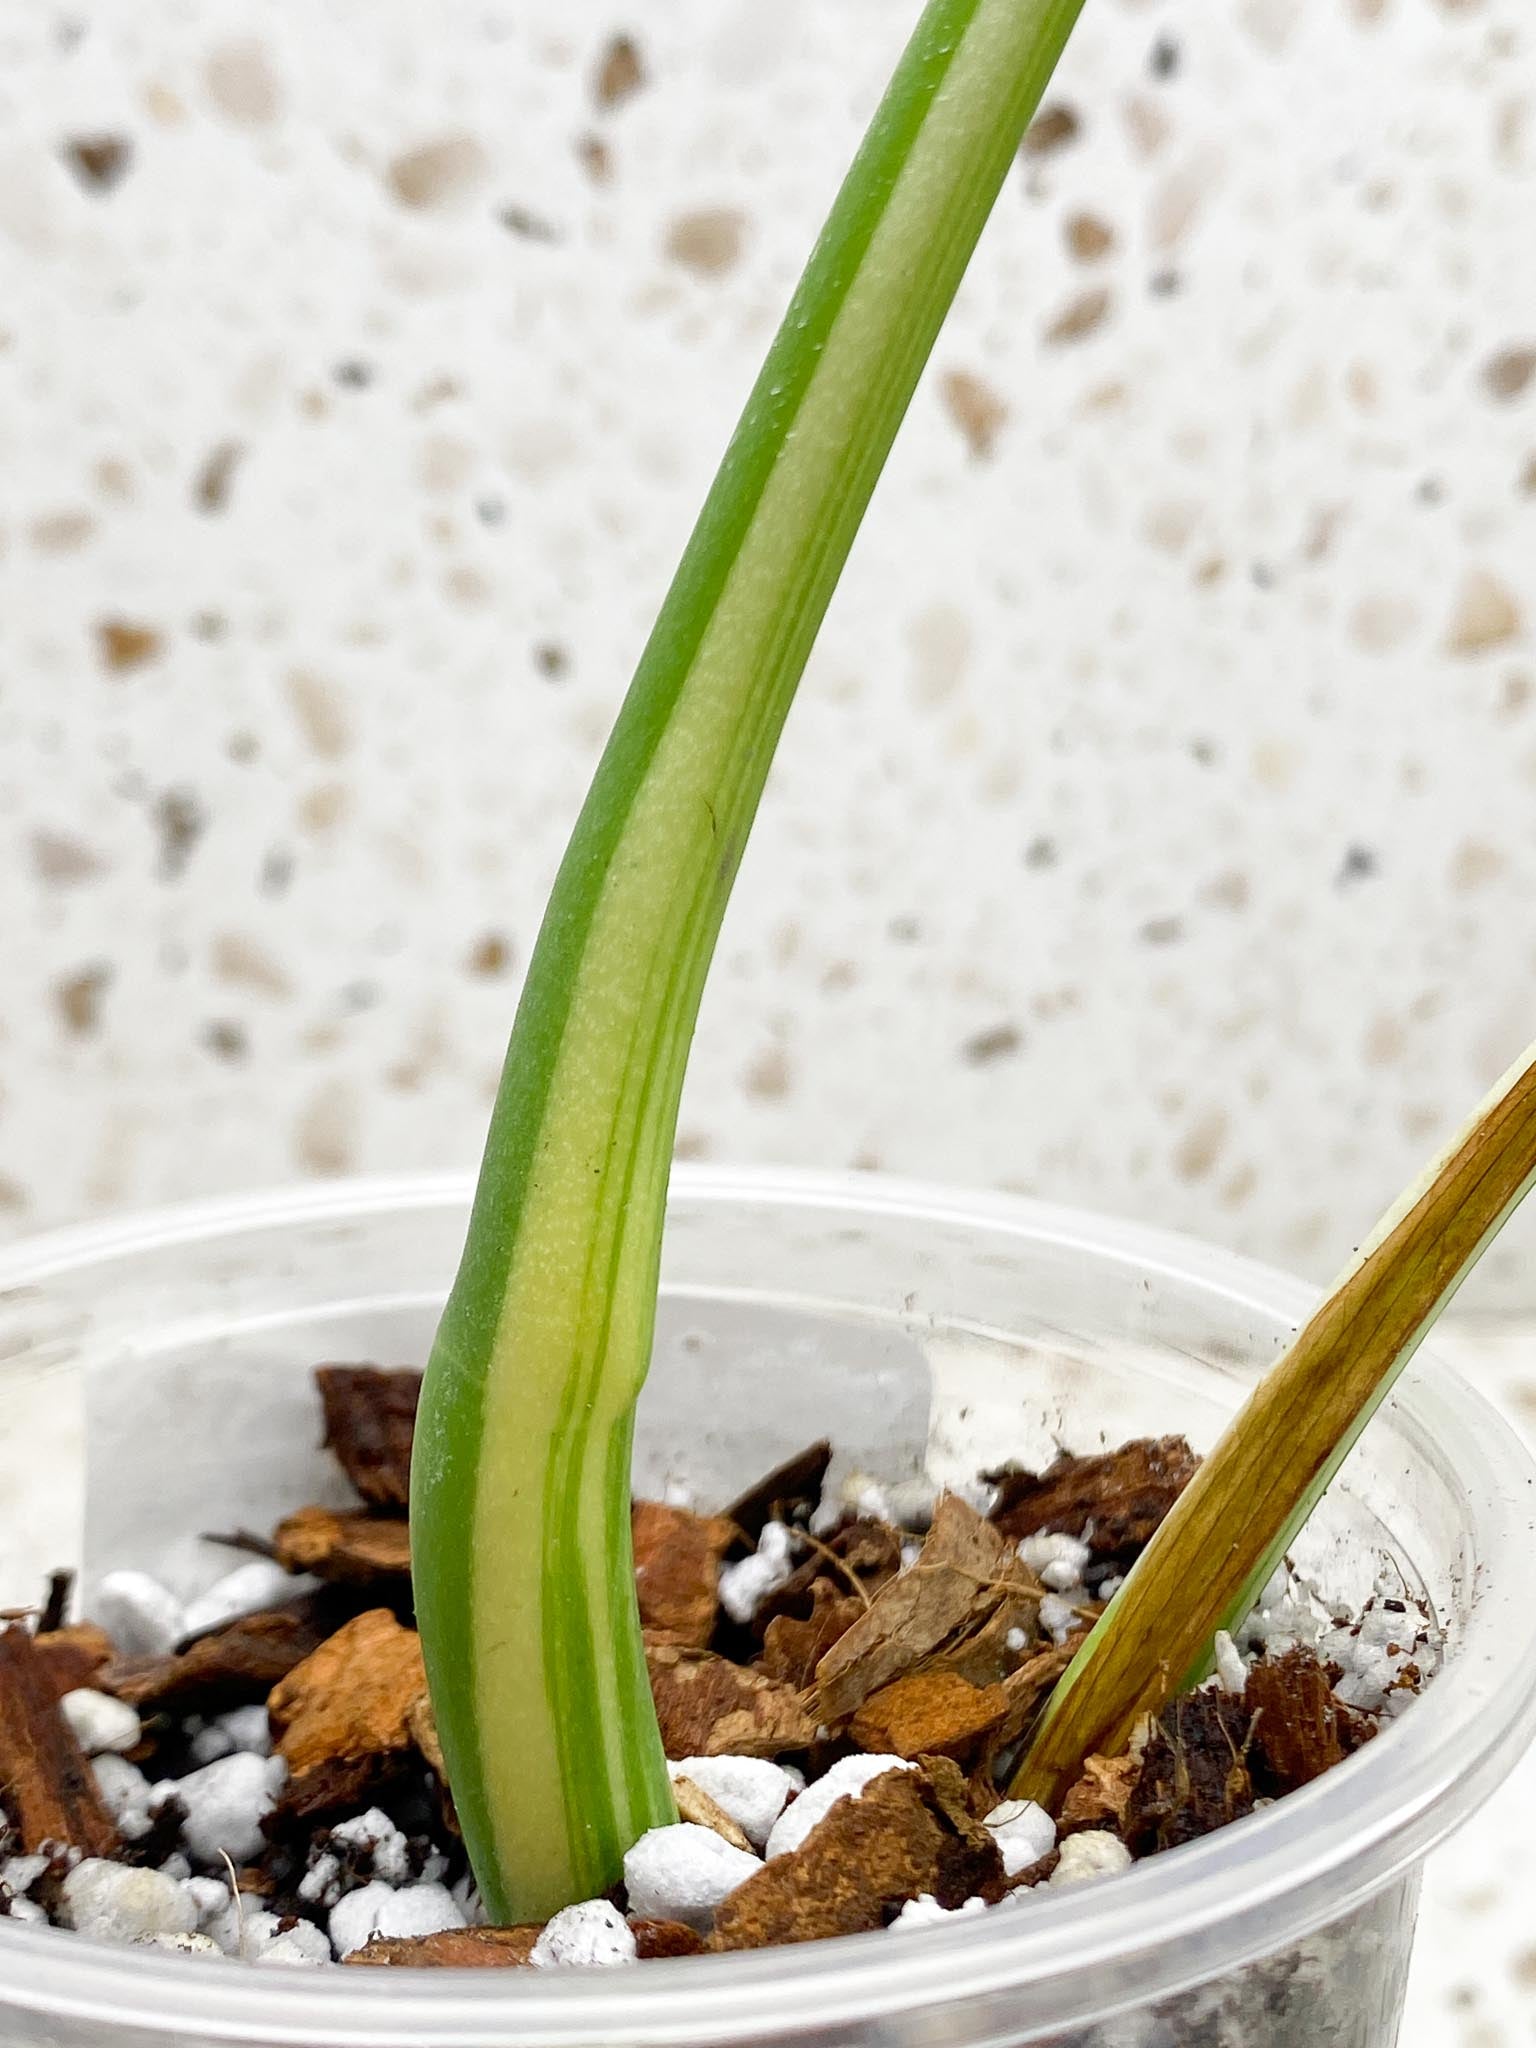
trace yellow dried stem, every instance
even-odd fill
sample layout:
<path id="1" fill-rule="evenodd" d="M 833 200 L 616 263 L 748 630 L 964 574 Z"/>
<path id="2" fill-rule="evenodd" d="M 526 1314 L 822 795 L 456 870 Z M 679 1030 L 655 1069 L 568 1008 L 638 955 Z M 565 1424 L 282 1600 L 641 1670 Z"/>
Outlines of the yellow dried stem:
<path id="1" fill-rule="evenodd" d="M 1491 1093 L 1452 1146 L 1384 1218 L 1342 1279 L 1254 1392 L 1174 1506 L 1054 1694 L 1009 1790 L 1055 1809 L 1090 1754 L 1115 1755 L 1125 1748 L 1140 1717 L 1158 1712 L 1181 1687 L 1204 1669 L 1216 1630 L 1238 1626 L 1376 1408 L 1451 1296 L 1536 1178 L 1536 1053 L 1534 1047 Z"/>

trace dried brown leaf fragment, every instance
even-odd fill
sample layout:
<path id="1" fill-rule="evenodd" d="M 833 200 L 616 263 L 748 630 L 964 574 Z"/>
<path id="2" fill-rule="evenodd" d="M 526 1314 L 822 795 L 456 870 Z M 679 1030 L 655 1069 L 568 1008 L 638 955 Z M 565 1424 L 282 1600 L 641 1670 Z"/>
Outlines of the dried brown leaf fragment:
<path id="1" fill-rule="evenodd" d="M 650 1501 L 636 1501 L 631 1514 L 637 1592 L 642 1624 L 650 1640 L 691 1649 L 705 1649 L 713 1632 L 718 1608 L 719 1565 L 735 1534 L 731 1524 L 725 1517 L 703 1517 L 683 1508 Z"/>
<path id="2" fill-rule="evenodd" d="M 1329 1673 L 1310 1650 L 1298 1645 L 1278 1658 L 1262 1658 L 1250 1668 L 1243 1697 L 1250 1721 L 1254 1773 L 1265 1792 L 1277 1797 L 1310 1782 L 1354 1752 L 1376 1733 L 1375 1722 L 1336 1699 Z"/>
<path id="3" fill-rule="evenodd" d="M 849 1723 L 848 1737 L 867 1753 L 889 1753 L 909 1760 L 926 1754 L 960 1758 L 971 1752 L 1008 1715 L 1010 1700 L 1004 1684 L 977 1686 L 947 1669 L 931 1669 L 906 1676 L 868 1698 Z"/>
<path id="4" fill-rule="evenodd" d="M 347 1966 L 375 1967 L 496 1968 L 530 1967 L 532 1951 L 543 1928 L 538 1926 L 452 1928 L 424 1935 L 401 1937 L 377 1936 L 342 1959 Z"/>
<path id="5" fill-rule="evenodd" d="M 1241 1698 L 1208 1689 L 1174 1699 L 1146 1732 L 1140 1767 L 1125 1806 L 1121 1835 L 1134 1855 L 1141 1856 L 1181 1846 L 1250 1813 L 1256 1796 L 1250 1762 L 1251 1715 Z"/>
<path id="6" fill-rule="evenodd" d="M 872 1930 L 888 1924 L 903 1904 L 925 1893 L 951 1908 L 974 1896 L 1002 1896 L 1002 1860 L 992 1835 L 969 1813 L 963 1780 L 953 1763 L 935 1758 L 918 1770 L 893 1770 L 874 1779 L 858 1796 L 839 1800 L 796 1849 L 773 1859 L 728 1897 L 717 1910 L 710 1948 L 720 1950 L 759 1948 Z"/>
<path id="7" fill-rule="evenodd" d="M 837 1594 L 830 1579 L 818 1578 L 811 1587 L 810 1612 L 804 1619 L 787 1613 L 776 1616 L 767 1624 L 760 1661 L 761 1670 L 769 1677 L 800 1690 L 809 1686 L 824 1655 L 867 1610 L 868 1600 L 849 1593 Z"/>
<path id="8" fill-rule="evenodd" d="M 13 1825 L 24 1854 L 40 1853 L 46 1844 L 65 1845 L 91 1857 L 113 1858 L 119 1851 L 118 1833 L 103 1801 L 90 1764 L 62 1711 L 53 1675 L 37 1654 L 28 1628 L 14 1623 L 0 1629 L 0 1809 Z"/>
<path id="9" fill-rule="evenodd" d="M 410 1460 L 422 1374 L 415 1370 L 382 1368 L 369 1364 L 326 1364 L 314 1371 L 324 1414 L 324 1446 L 333 1452 L 361 1498 L 371 1505 L 403 1509 L 408 1505 Z"/>
<path id="10" fill-rule="evenodd" d="M 98 1673 L 94 1683 L 144 1712 L 213 1713 L 265 1699 L 272 1687 L 321 1646 L 327 1632 L 317 1619 L 313 1601 L 301 1601 L 243 1618 L 193 1642 L 186 1650 L 160 1657 L 115 1659 Z"/>
<path id="11" fill-rule="evenodd" d="M 826 1476 L 832 1460 L 832 1445 L 823 1438 L 778 1465 L 742 1493 L 723 1512 L 723 1516 L 749 1543 L 755 1543 L 770 1520 L 794 1521 L 805 1518 L 819 1505 Z"/>
<path id="12" fill-rule="evenodd" d="M 1183 1436 L 1172 1435 L 1156 1439 L 1135 1439 L 1108 1453 L 1083 1456 L 1064 1451 L 1040 1474 L 1010 1464 L 984 1475 L 1000 1489 L 990 1517 L 999 1532 L 1014 1541 L 1043 1532 L 1070 1534 L 1088 1543 L 1094 1562 L 1126 1569 L 1142 1550 L 1200 1464 Z"/>
<path id="13" fill-rule="evenodd" d="M 1040 1590 L 1036 1579 L 1019 1563 L 1011 1543 L 956 1494 L 944 1494 L 939 1501 L 917 1562 L 881 1587 L 867 1612 L 830 1648 L 817 1672 L 819 1718 L 833 1726 L 847 1721 L 869 1697 L 901 1677 L 939 1660 L 979 1685 L 1000 1678 L 1016 1659 L 1007 1646 L 1016 1629 L 1027 1640 L 1034 1636 Z"/>
<path id="14" fill-rule="evenodd" d="M 292 1573 L 311 1573 L 333 1584 L 370 1585 L 382 1581 L 397 1581 L 403 1594 L 410 1574 L 409 1524 L 401 1517 L 332 1509 L 316 1505 L 299 1509 L 279 1524 L 274 1532 L 273 1547 L 277 1559 Z"/>
<path id="15" fill-rule="evenodd" d="M 386 1609 L 372 1609 L 353 1619 L 286 1675 L 272 1690 L 267 1703 L 278 1751 L 296 1778 L 317 1765 L 404 1750 L 414 1746 L 409 1717 L 427 1685 L 419 1639 Z"/>
<path id="16" fill-rule="evenodd" d="M 1142 1769 L 1141 1759 L 1128 1753 L 1116 1758 L 1095 1755 L 1085 1759 L 1082 1776 L 1070 1789 L 1057 1817 L 1058 1832 L 1063 1835 L 1081 1831 L 1106 1829 L 1118 1833 L 1122 1827 L 1130 1797 Z"/>
<path id="17" fill-rule="evenodd" d="M 817 1739 L 817 1725 L 797 1692 L 765 1676 L 708 1653 L 686 1651 L 671 1645 L 647 1644 L 647 1663 L 666 1754 L 675 1760 L 690 1756 L 739 1755 L 770 1759 L 807 1748 Z"/>

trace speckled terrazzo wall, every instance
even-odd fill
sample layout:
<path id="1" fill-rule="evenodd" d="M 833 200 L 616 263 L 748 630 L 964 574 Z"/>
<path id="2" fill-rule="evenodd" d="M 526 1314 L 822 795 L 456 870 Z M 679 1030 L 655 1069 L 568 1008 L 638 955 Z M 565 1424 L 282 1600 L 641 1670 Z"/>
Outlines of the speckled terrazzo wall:
<path id="1" fill-rule="evenodd" d="M 1024 1188 L 1171 1221 L 1323 1276 L 1407 1171 L 1536 1029 L 1536 35 L 1526 0 L 1236 0 L 1218 7 L 1095 0 L 983 246 L 814 661 L 726 932 L 682 1123 L 689 1156 L 864 1165 Z M 0 993 L 0 1197 L 6 1228 L 295 1175 L 466 1162 L 473 1156 L 538 906 L 602 734 L 742 394 L 910 13 L 890 0 L 482 0 L 339 0 L 304 8 L 173 0 L 91 6 L 0 0 L 0 775 L 5 957 Z M 1485 1298 L 1536 1304 L 1536 1268 L 1515 1245 Z"/>

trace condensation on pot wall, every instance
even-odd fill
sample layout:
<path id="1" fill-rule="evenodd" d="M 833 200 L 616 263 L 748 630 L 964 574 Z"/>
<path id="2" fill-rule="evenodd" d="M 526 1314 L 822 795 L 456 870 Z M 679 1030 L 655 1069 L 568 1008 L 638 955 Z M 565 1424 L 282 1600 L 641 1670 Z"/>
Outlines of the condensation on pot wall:
<path id="1" fill-rule="evenodd" d="M 688 1156 L 881 1165 L 1157 1217 L 1323 1277 L 1532 1031 L 1536 356 L 1526 257 L 1536 177 L 1536 57 L 1518 0 L 1248 0 L 1228 10 L 1093 0 L 920 394 L 797 708 L 708 996 L 680 1142 Z M 602 735 L 760 352 L 906 22 L 883 1 L 451 4 L 267 11 L 150 1 L 6 14 L 0 184 L 5 483 L 0 488 L 0 743 L 9 920 L 0 1021 L 0 1200 L 5 1228 L 302 1175 L 471 1160 L 540 904 Z M 1527 1234 L 1494 1256 L 1483 1298 L 1533 1304 Z"/>

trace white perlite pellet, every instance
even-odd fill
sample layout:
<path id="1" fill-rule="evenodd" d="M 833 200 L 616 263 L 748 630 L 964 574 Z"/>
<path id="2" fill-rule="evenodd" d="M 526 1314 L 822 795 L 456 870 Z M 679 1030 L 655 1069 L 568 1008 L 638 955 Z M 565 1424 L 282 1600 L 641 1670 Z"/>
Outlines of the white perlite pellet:
<path id="1" fill-rule="evenodd" d="M 323 1932 L 308 1922 L 298 1921 L 285 1930 L 283 1919 L 266 1908 L 256 1896 L 245 1894 L 231 1900 L 226 1892 L 225 1907 L 205 1920 L 205 1931 L 223 1954 L 248 1963 L 302 1964 L 328 1962 L 332 1959 L 331 1944 Z"/>
<path id="2" fill-rule="evenodd" d="M 136 1868 L 103 1859 L 82 1860 L 62 1881 L 60 1915 L 62 1922 L 89 1938 L 105 1942 L 130 1943 L 151 1935 L 195 1932 L 196 1909 L 180 1883 L 156 1870 Z"/>
<path id="3" fill-rule="evenodd" d="M 730 1618 L 743 1626 L 751 1621 L 764 1600 L 788 1581 L 794 1570 L 793 1556 L 798 1540 L 794 1531 L 782 1522 L 769 1522 L 763 1529 L 754 1554 L 721 1568 L 718 1577 L 719 1602 Z"/>
<path id="4" fill-rule="evenodd" d="M 451 1888 L 451 1896 L 463 1915 L 465 1924 L 469 1926 L 482 1926 L 488 1924 L 488 1916 L 482 1900 L 471 1875 L 467 1873 L 458 1879 Z"/>
<path id="5" fill-rule="evenodd" d="M 887 1756 L 856 1755 L 840 1760 L 788 1805 L 768 1836 L 765 1853 L 770 1859 L 798 1848 L 812 1830 L 843 1797 L 857 1797 L 871 1781 L 890 1771 L 916 1769 L 916 1764 Z"/>
<path id="6" fill-rule="evenodd" d="M 202 1955 L 222 1959 L 224 1951 L 210 1937 L 202 1933 L 193 1931 L 172 1933 L 162 1932 L 138 1937 L 134 1945 L 164 1950 L 183 1955 Z"/>
<path id="7" fill-rule="evenodd" d="M 312 1865 L 298 1883 L 299 1896 L 309 1902 L 329 1908 L 337 1903 L 347 1886 L 346 1870 L 355 1867 L 358 1853 L 365 1853 L 371 1861 L 370 1876 L 395 1887 L 408 1883 L 413 1876 L 407 1839 L 382 1810 L 375 1808 L 338 1824 L 330 1831 Z M 419 1875 L 425 1881 L 436 1882 L 448 1867 L 440 1857 L 432 1855 Z"/>
<path id="8" fill-rule="evenodd" d="M 106 1753 L 92 1762 L 92 1771 L 105 1806 L 123 1841 L 139 1841 L 150 1829 L 151 1788 L 143 1773 L 134 1765 L 114 1753 Z"/>
<path id="9" fill-rule="evenodd" d="M 1228 1694 L 1239 1695 L 1245 1690 L 1247 1681 L 1247 1667 L 1230 1634 L 1225 1631 L 1217 1631 L 1214 1638 L 1214 1665 L 1215 1677 L 1220 1690 Z"/>
<path id="10" fill-rule="evenodd" d="M 197 1913 L 197 1925 L 206 1932 L 213 1921 L 230 1907 L 231 1896 L 228 1884 L 211 1877 L 194 1875 L 183 1879 L 183 1886 Z"/>
<path id="11" fill-rule="evenodd" d="M 23 1897 L 48 1867 L 49 1858 L 44 1855 L 33 1854 L 13 1857 L 0 1864 L 0 1885 L 15 1898 Z"/>
<path id="12" fill-rule="evenodd" d="M 168 1654 L 184 1634 L 184 1611 L 181 1603 L 162 1583 L 145 1573 L 129 1569 L 108 1573 L 102 1580 L 88 1608 L 122 1653 L 136 1657 Z"/>
<path id="13" fill-rule="evenodd" d="M 328 1836 L 331 1853 L 350 1850 L 371 1855 L 373 1876 L 393 1886 L 405 1885 L 412 1877 L 407 1838 L 380 1809 L 374 1808 L 335 1825 Z"/>
<path id="14" fill-rule="evenodd" d="M 223 1729 L 213 1723 L 192 1729 L 187 1749 L 188 1758 L 193 1766 L 201 1766 L 224 1758 L 234 1753 L 237 1746 Z"/>
<path id="15" fill-rule="evenodd" d="M 1350 1706 L 1394 1716 L 1411 1704 L 1416 1693 L 1396 1683 L 1407 1664 L 1413 1663 L 1423 1677 L 1438 1661 L 1438 1641 L 1417 1609 L 1404 1598 L 1402 1585 L 1389 1573 L 1377 1579 L 1373 1596 L 1354 1625 L 1334 1628 L 1321 1635 L 1317 1647 L 1319 1656 L 1340 1666 L 1343 1675 L 1334 1689 L 1338 1698 Z"/>
<path id="16" fill-rule="evenodd" d="M 1088 1881 L 1115 1874 L 1129 1867 L 1132 1860 L 1129 1852 L 1119 1838 L 1104 1830 L 1091 1830 L 1066 1837 L 1060 1844 L 1060 1859 L 1048 1882 L 1052 1886 L 1064 1886 Z"/>
<path id="17" fill-rule="evenodd" d="M 314 1585 L 312 1580 L 298 1581 L 274 1560 L 257 1559 L 236 1568 L 187 1605 L 182 1616 L 181 1631 L 183 1638 L 208 1633 L 244 1616 L 260 1612 L 294 1598 Z"/>
<path id="18" fill-rule="evenodd" d="M 686 1778 L 714 1800 L 760 1850 L 792 1795 L 799 1788 L 796 1777 L 777 1764 L 763 1759 L 727 1755 L 716 1757 L 690 1757 L 668 1764 L 672 1778 Z"/>
<path id="19" fill-rule="evenodd" d="M 243 1955 L 242 1944 L 247 1927 L 253 1927 L 265 1910 L 259 1895 L 245 1894 L 230 1895 L 227 1887 L 221 1887 L 225 1895 L 222 1905 L 199 1913 L 200 1928 L 213 1939 L 225 1954 L 238 1957 Z"/>
<path id="20" fill-rule="evenodd" d="M 330 1963 L 333 1959 L 331 1945 L 326 1935 L 309 1921 L 300 1920 L 285 1931 L 262 1932 L 256 1952 L 247 1959 L 262 1967 L 310 1967 Z M 274 1915 L 262 1914 L 261 1919 L 274 1919 L 274 1931 L 281 1928 Z"/>
<path id="21" fill-rule="evenodd" d="M 1039 1608 L 1039 1624 L 1059 1646 L 1082 1624 L 1073 1602 L 1056 1593 L 1047 1592 L 1041 1600 Z"/>
<path id="22" fill-rule="evenodd" d="M 298 1896 L 309 1903 L 329 1908 L 337 1903 L 342 1894 L 340 1858 L 328 1852 L 322 1852 L 300 1880 L 297 1887 Z"/>
<path id="23" fill-rule="evenodd" d="M 30 1924 L 47 1924 L 48 1916 L 41 1904 L 28 1898 L 18 1897 L 12 1901 L 9 1910 L 9 1918 L 15 1921 Z"/>
<path id="24" fill-rule="evenodd" d="M 1236 1633 L 1238 1646 L 1277 1656 L 1298 1645 L 1314 1647 L 1327 1623 L 1321 1600 L 1307 1579 L 1282 1564 L 1267 1583 L 1256 1606 Z"/>
<path id="25" fill-rule="evenodd" d="M 217 1866 L 226 1855 L 237 1865 L 258 1855 L 265 1843 L 261 1823 L 286 1781 L 287 1769 L 282 1759 L 239 1752 L 206 1765 L 178 1780 L 163 1780 L 153 1789 L 156 1802 L 174 1796 L 186 1808 L 181 1840 L 194 1861 Z"/>
<path id="26" fill-rule="evenodd" d="M 1048 1590 L 1061 1593 L 1081 1585 L 1092 1555 L 1089 1545 L 1078 1537 L 1062 1533 L 1036 1533 L 1023 1538 L 1017 1545 L 1017 1555 L 1024 1564 L 1037 1575 Z"/>
<path id="27" fill-rule="evenodd" d="M 843 1487 L 844 1497 L 858 1516 L 873 1520 L 893 1522 L 898 1519 L 884 1484 L 866 1474 L 855 1473 L 850 1475 Z"/>
<path id="28" fill-rule="evenodd" d="M 941 1924 L 963 1917 L 974 1917 L 987 1911 L 986 1901 L 978 1897 L 969 1898 L 956 1908 L 943 1908 L 932 1894 L 921 1894 L 916 1898 L 906 1903 L 890 1924 L 890 1931 L 911 1931 Z"/>
<path id="29" fill-rule="evenodd" d="M 711 1829 L 692 1823 L 679 1823 L 650 1830 L 629 1850 L 624 1859 L 624 1876 L 632 1911 L 641 1916 L 681 1921 L 706 1932 L 721 1901 L 762 1867 L 757 1857 L 734 1847 Z"/>
<path id="30" fill-rule="evenodd" d="M 984 1824 L 993 1835 L 1002 1856 L 1005 1874 L 1011 1878 L 1050 1853 L 1056 1846 L 1057 1831 L 1054 1821 L 1042 1807 L 1033 1801 L 1004 1801 L 987 1816 Z"/>
<path id="31" fill-rule="evenodd" d="M 635 1938 L 626 1920 L 608 1900 L 594 1900 L 576 1904 L 557 1913 L 545 1926 L 531 1952 L 530 1961 L 534 1968 L 611 1967 L 635 1962 L 637 1955 Z"/>
<path id="32" fill-rule="evenodd" d="M 79 1688 L 65 1694 L 60 1703 L 63 1714 L 86 1756 L 126 1752 L 137 1745 L 143 1735 L 140 1717 L 133 1708 L 111 1696 L 89 1688 Z"/>
<path id="33" fill-rule="evenodd" d="M 397 1938 L 434 1933 L 466 1925 L 464 1912 L 441 1884 L 418 1884 L 397 1889 L 375 1879 L 338 1902 L 329 1916 L 330 1935 L 337 1957 L 341 1959 L 366 1943 L 375 1934 Z"/>
<path id="34" fill-rule="evenodd" d="M 269 1719 L 264 1705 L 256 1704 L 235 1709 L 215 1717 L 194 1734 L 189 1745 L 189 1754 L 193 1763 L 199 1765 L 215 1761 L 239 1751 L 260 1755 L 270 1754 L 272 1745 Z"/>

